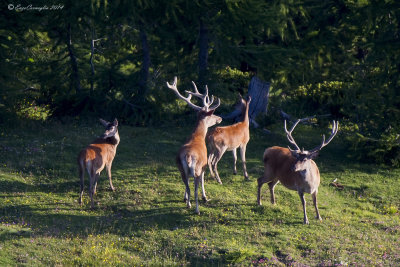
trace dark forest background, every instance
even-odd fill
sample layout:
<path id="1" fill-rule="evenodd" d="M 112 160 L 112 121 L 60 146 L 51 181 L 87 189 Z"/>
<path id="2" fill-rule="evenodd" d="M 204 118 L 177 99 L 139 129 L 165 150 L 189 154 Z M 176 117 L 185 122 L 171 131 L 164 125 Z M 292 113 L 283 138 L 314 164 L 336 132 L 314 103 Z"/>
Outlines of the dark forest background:
<path id="1" fill-rule="evenodd" d="M 325 123 L 335 118 L 341 122 L 341 138 L 348 140 L 353 155 L 364 160 L 396 166 L 400 166 L 400 150 L 399 141 L 400 117 L 400 2 L 393 0 L 338 0 L 334 1 L 306 0 L 265 1 L 261 0 L 201 1 L 170 0 L 166 1 L 72 1 L 54 2 L 48 1 L 1 2 L 0 36 L 0 123 L 9 123 L 16 120 L 42 120 L 89 116 L 118 117 L 122 123 L 140 126 L 152 126 L 176 120 L 191 112 L 166 88 L 165 82 L 179 76 L 179 90 L 187 89 L 193 79 L 201 87 L 207 83 L 211 93 L 221 98 L 222 105 L 218 112 L 229 112 L 238 92 L 245 93 L 253 75 L 271 83 L 271 94 L 268 114 L 259 117 L 258 122 L 264 127 L 278 120 L 280 109 L 296 117 L 331 114 Z"/>

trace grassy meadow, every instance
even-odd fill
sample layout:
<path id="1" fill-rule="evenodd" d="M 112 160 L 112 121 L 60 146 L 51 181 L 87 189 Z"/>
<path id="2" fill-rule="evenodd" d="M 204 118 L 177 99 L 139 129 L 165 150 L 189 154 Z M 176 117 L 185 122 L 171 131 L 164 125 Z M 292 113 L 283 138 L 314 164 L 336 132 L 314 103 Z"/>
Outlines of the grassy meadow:
<path id="1" fill-rule="evenodd" d="M 223 185 L 219 185 L 206 171 L 206 190 L 209 202 L 200 204 L 201 216 L 195 215 L 192 189 L 192 209 L 187 209 L 183 201 L 184 186 L 175 163 L 175 154 L 191 132 L 195 122 L 187 122 L 185 126 L 167 125 L 155 127 L 132 127 L 121 124 L 119 128 L 121 139 L 112 170 L 115 193 L 110 190 L 105 170 L 101 175 L 95 200 L 98 206 L 90 211 L 87 174 L 83 207 L 78 204 L 79 182 L 76 159 L 78 152 L 103 132 L 103 127 L 95 120 L 88 121 L 71 119 L 66 122 L 29 122 L 1 126 L 0 137 L 0 266 L 69 266 L 73 265 L 96 266 L 137 266 L 160 265 L 217 266 L 223 265 L 262 266 L 396 266 L 400 265 L 400 225 L 399 212 L 400 170 L 359 163 L 348 154 L 343 134 L 339 134 L 321 153 L 316 161 L 322 174 L 318 197 L 322 223 L 314 219 L 315 213 L 310 195 L 306 195 L 309 225 L 303 225 L 302 206 L 297 192 L 288 190 L 281 185 L 276 186 L 276 205 L 270 205 L 268 186 L 263 187 L 263 206 L 256 206 L 257 179 L 263 172 L 262 157 L 264 149 L 273 145 L 287 146 L 288 142 L 283 134 L 283 124 L 272 125 L 272 134 L 266 134 L 261 130 L 251 129 L 251 139 L 247 148 L 247 167 L 251 181 L 244 181 L 240 157 L 238 152 L 238 175 L 232 175 L 232 154 L 228 151 L 218 165 Z M 328 135 L 331 130 L 302 125 L 293 133 L 300 147 L 310 148 L 320 144 L 322 132 Z M 329 185 L 335 179 L 345 187 L 342 189 Z"/>

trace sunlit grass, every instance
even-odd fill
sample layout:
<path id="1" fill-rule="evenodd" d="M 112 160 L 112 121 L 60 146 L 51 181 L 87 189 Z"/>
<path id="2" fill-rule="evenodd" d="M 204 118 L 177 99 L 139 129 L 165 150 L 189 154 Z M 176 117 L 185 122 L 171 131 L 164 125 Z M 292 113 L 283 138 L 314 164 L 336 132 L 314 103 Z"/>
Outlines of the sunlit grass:
<path id="1" fill-rule="evenodd" d="M 295 265 L 400 265 L 400 249 L 397 245 L 400 240 L 399 206 L 400 171 L 355 162 L 346 152 L 346 146 L 340 135 L 323 150 L 316 161 L 320 168 L 322 181 L 319 190 L 319 204 L 322 222 L 313 219 L 315 214 L 310 195 L 306 196 L 310 225 L 303 225 L 302 207 L 297 193 L 278 185 L 276 189 L 276 205 L 270 205 L 267 186 L 263 186 L 263 206 L 256 206 L 256 179 L 263 173 L 262 155 L 265 148 L 272 145 L 288 146 L 282 133 L 282 124 L 270 127 L 275 134 L 268 135 L 253 129 L 247 151 L 247 165 L 251 182 L 245 181 L 241 172 L 241 163 L 238 159 L 238 175 L 232 175 L 232 154 L 227 152 L 219 165 L 223 186 L 206 175 L 206 189 L 210 202 L 200 204 L 201 215 L 197 216 L 193 209 L 189 210 L 183 202 L 184 187 L 175 164 L 175 154 L 190 133 L 192 124 L 182 127 L 137 128 L 120 124 L 121 141 L 113 166 L 113 182 L 117 192 L 111 192 L 104 172 L 100 179 L 95 210 L 90 211 L 86 186 L 83 207 L 77 204 L 79 186 L 76 162 L 77 153 L 102 131 L 101 125 L 94 121 L 74 121 L 64 124 L 57 122 L 36 122 L 15 126 L 2 126 L 0 137 L 0 265 L 86 265 L 144 266 L 149 265 L 242 265 L 246 266 Z M 321 135 L 327 130 L 301 126 L 295 134 L 298 143 L 307 148 L 320 144 Z M 335 178 L 345 189 L 329 186 Z"/>

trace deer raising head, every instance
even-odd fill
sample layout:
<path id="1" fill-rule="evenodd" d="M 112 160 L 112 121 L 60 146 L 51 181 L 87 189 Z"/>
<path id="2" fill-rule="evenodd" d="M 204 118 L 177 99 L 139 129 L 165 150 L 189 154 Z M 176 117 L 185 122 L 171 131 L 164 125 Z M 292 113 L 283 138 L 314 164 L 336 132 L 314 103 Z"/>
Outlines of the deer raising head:
<path id="1" fill-rule="evenodd" d="M 96 139 L 88 146 L 81 151 L 78 156 L 78 161 L 80 181 L 80 190 L 79 203 L 82 204 L 82 199 L 84 188 L 84 177 L 85 169 L 88 173 L 89 177 L 89 194 L 91 201 L 91 208 L 94 208 L 94 202 L 93 198 L 96 191 L 98 181 L 101 171 L 106 167 L 111 190 L 115 190 L 112 182 L 111 171 L 112 163 L 116 154 L 117 147 L 120 141 L 120 138 L 118 132 L 118 122 L 116 118 L 113 122 L 110 122 L 100 119 L 100 123 L 105 127 L 105 131 L 100 137 Z"/>
<path id="2" fill-rule="evenodd" d="M 185 101 L 189 106 L 197 112 L 197 124 L 188 142 L 181 147 L 176 157 L 177 166 L 181 174 L 182 180 L 186 187 L 184 195 L 184 200 L 189 208 L 191 207 L 190 200 L 190 195 L 189 178 L 193 176 L 195 183 L 196 214 L 199 214 L 198 195 L 198 188 L 200 181 L 202 186 L 202 194 L 203 200 L 207 200 L 204 187 L 204 174 L 207 164 L 207 150 L 205 140 L 208 128 L 222 121 L 221 117 L 217 116 L 213 114 L 215 110 L 220 104 L 220 98 L 217 99 L 217 103 L 213 105 L 214 99 L 213 95 L 210 99 L 208 92 L 208 88 L 206 85 L 204 94 L 199 93 L 196 84 L 192 82 L 195 91 L 186 91 L 187 97 L 182 96 L 177 89 L 177 77 L 174 77 L 174 82 L 171 84 L 167 82 L 167 86 L 181 99 Z M 191 97 L 194 96 L 202 100 L 203 104 L 203 107 L 197 106 L 191 102 Z"/>

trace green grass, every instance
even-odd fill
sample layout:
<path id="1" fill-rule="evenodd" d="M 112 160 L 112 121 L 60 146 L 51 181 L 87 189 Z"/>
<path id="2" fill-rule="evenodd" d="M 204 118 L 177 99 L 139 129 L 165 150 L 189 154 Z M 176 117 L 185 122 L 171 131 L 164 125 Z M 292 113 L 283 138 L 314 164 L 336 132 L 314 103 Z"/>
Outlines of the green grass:
<path id="1" fill-rule="evenodd" d="M 30 122 L 24 125 L 1 126 L 0 135 L 0 266 L 30 265 L 142 266 L 153 265 L 186 265 L 197 266 L 212 265 L 275 266 L 294 265 L 328 266 L 337 265 L 376 265 L 395 266 L 400 264 L 400 228 L 399 211 L 400 171 L 356 162 L 346 154 L 346 145 L 341 134 L 323 150 L 316 161 L 321 171 L 321 184 L 319 190 L 319 204 L 322 222 L 313 219 L 315 214 L 310 195 L 306 195 L 310 225 L 303 225 L 302 207 L 297 193 L 278 185 L 276 189 L 276 205 L 270 205 L 267 186 L 263 186 L 263 206 L 256 206 L 256 179 L 263 173 L 262 155 L 265 148 L 274 145 L 288 146 L 282 133 L 282 125 L 275 125 L 271 130 L 276 133 L 268 135 L 253 129 L 247 151 L 247 165 L 251 182 L 244 181 L 240 160 L 238 160 L 238 175 L 232 175 L 232 156 L 229 151 L 218 164 L 223 186 L 206 176 L 206 192 L 211 201 L 200 204 L 200 216 L 196 215 L 193 208 L 189 210 L 183 202 L 184 187 L 175 163 L 175 154 L 190 133 L 194 122 L 182 127 L 137 128 L 123 125 L 119 126 L 121 140 L 113 166 L 113 182 L 117 192 L 110 192 L 105 172 L 102 173 L 96 198 L 96 210 L 90 211 L 87 190 L 87 176 L 83 207 L 78 205 L 79 183 L 76 160 L 78 152 L 103 131 L 102 126 L 97 122 L 71 121 L 65 124 L 57 122 Z M 318 145 L 322 134 L 330 130 L 299 126 L 295 134 L 296 142 L 307 148 Z M 345 187 L 341 190 L 328 185 L 335 179 Z"/>

